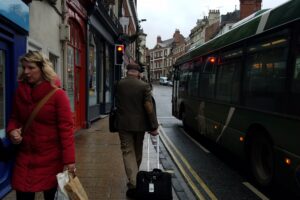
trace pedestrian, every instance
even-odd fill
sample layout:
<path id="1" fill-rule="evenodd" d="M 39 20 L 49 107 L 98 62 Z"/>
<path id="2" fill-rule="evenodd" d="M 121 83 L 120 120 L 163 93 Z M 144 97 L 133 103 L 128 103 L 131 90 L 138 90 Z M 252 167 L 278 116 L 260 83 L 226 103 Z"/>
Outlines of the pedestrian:
<path id="1" fill-rule="evenodd" d="M 142 160 L 143 140 L 146 131 L 152 135 L 157 135 L 158 124 L 155 111 L 152 100 L 152 92 L 149 84 L 141 80 L 140 79 L 140 66 L 136 64 L 127 64 L 127 76 L 116 84 L 115 90 L 116 94 L 117 120 L 117 125 L 119 132 L 119 136 L 121 144 L 121 147 L 126 174 L 128 179 L 128 183 L 127 185 L 128 189 L 126 193 L 127 197 L 131 198 L 135 198 L 136 178 Z"/>
<path id="2" fill-rule="evenodd" d="M 18 146 L 18 151 L 12 173 L 12 188 L 16 190 L 16 200 L 35 200 L 35 192 L 43 192 L 45 200 L 53 200 L 57 189 L 57 185 L 56 174 L 66 169 L 70 172 L 74 173 L 75 169 L 75 150 L 73 124 L 70 102 L 64 90 L 58 89 L 60 82 L 49 60 L 40 52 L 34 51 L 25 54 L 20 60 L 22 67 L 22 72 L 19 78 L 18 86 L 15 93 L 12 111 L 7 128 L 7 134 L 13 144 Z M 39 110 L 29 125 L 27 124 L 27 120 L 31 115 L 37 104 L 50 92 L 54 93 Z"/>

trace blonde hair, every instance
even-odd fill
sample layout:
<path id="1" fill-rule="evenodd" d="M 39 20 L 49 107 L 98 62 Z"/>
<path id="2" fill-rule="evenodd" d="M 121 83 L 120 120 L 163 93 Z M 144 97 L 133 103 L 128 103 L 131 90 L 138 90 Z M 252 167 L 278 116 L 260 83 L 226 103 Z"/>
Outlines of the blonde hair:
<path id="1" fill-rule="evenodd" d="M 52 64 L 46 56 L 42 53 L 38 51 L 30 51 L 20 58 L 20 61 L 21 63 L 25 61 L 26 62 L 35 63 L 40 69 L 42 73 L 42 78 L 47 81 L 48 81 L 52 84 L 54 84 L 55 80 L 57 79 L 57 75 L 53 68 L 53 66 Z M 18 80 L 25 81 L 25 77 L 24 70 L 23 70 Z"/>

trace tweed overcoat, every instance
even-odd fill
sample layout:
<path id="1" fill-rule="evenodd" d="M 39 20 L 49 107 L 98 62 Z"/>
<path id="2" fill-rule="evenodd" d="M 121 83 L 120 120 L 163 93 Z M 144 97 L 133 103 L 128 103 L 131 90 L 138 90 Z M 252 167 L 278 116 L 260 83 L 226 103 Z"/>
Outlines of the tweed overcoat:
<path id="1" fill-rule="evenodd" d="M 53 188 L 57 186 L 56 174 L 62 172 L 64 165 L 75 163 L 75 150 L 73 124 L 70 103 L 66 94 L 62 89 L 58 89 L 55 93 L 44 105 L 37 114 L 29 127 L 22 134 L 23 139 L 14 165 L 12 179 L 12 187 L 16 190 L 26 192 L 35 192 L 42 191 Z M 20 82 L 15 93 L 12 113 L 7 128 L 7 133 L 14 129 L 24 127 L 28 118 L 39 101 L 54 88 L 49 82 L 45 81 L 33 88 L 26 83 Z"/>
<path id="2" fill-rule="evenodd" d="M 158 124 L 155 111 L 153 105 L 151 89 L 150 85 L 147 83 L 134 77 L 128 76 L 117 83 L 115 91 L 116 93 L 115 98 L 116 96 L 117 118 L 117 124 L 118 130 L 131 131 L 142 132 L 148 131 L 152 131 L 158 128 Z"/>

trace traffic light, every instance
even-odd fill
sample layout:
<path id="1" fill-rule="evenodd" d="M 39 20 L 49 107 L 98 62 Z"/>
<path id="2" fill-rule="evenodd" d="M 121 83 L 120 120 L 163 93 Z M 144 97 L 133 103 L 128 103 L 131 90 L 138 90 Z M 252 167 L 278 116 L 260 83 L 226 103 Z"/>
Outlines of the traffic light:
<path id="1" fill-rule="evenodd" d="M 119 44 L 115 44 L 115 65 L 122 65 L 123 63 L 124 46 L 125 45 Z"/>

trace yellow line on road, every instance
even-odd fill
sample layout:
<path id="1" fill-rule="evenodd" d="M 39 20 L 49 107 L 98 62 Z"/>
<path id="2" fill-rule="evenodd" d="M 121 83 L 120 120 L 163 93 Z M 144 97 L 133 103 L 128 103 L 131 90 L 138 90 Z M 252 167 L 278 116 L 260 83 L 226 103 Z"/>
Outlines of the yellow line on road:
<path id="1" fill-rule="evenodd" d="M 161 128 L 160 127 L 160 132 L 163 134 L 159 134 L 162 136 L 162 140 L 163 138 L 167 140 L 170 145 L 174 150 L 176 153 L 180 158 L 190 172 L 191 173 L 198 183 L 212 200 L 217 200 L 217 198 L 204 182 L 198 175 L 185 158 L 166 135 L 163 129 Z M 174 154 L 172 155 L 173 159 L 175 158 Z M 166 143 L 165 141 L 164 143 Z M 169 152 L 171 152 L 170 150 Z"/>
<path id="2" fill-rule="evenodd" d="M 199 200 L 205 200 L 205 198 L 198 189 L 196 185 L 193 182 L 190 177 L 186 172 L 181 164 L 173 153 L 173 151 L 171 151 L 171 147 L 169 145 L 165 140 L 165 139 L 162 135 L 161 133 L 160 135 L 161 139 L 166 147 L 168 150 L 169 148 L 169 153 L 170 153 L 174 161 L 184 177 L 188 183 Z"/>

